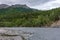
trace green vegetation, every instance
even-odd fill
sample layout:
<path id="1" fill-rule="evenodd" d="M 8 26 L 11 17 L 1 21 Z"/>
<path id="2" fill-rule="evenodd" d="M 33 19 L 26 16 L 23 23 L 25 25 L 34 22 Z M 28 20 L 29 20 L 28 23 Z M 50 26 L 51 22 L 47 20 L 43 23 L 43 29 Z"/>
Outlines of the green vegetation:
<path id="1" fill-rule="evenodd" d="M 24 8 L 18 7 L 19 8 L 15 7 L 17 8 L 10 7 L 12 8 L 0 9 L 0 27 L 38 27 L 45 26 L 49 26 L 54 22 L 59 20 L 60 18 L 60 8 L 58 8 L 50 10 L 43 11 L 41 10 L 37 10 L 28 8 Z"/>

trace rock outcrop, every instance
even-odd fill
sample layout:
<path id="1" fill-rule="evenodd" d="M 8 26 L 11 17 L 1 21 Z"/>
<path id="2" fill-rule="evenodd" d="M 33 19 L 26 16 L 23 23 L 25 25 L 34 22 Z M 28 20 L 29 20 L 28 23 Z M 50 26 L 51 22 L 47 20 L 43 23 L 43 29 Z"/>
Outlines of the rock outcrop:
<path id="1" fill-rule="evenodd" d="M 51 25 L 51 27 L 56 28 L 60 28 L 60 20 L 59 20 L 55 22 Z"/>

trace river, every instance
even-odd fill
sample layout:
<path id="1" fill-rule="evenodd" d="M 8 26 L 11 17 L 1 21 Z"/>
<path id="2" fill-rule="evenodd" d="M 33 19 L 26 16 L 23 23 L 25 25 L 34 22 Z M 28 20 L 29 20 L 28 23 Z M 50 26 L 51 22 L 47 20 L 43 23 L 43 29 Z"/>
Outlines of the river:
<path id="1" fill-rule="evenodd" d="M 23 28 L 19 27 L 15 28 L 16 27 L 12 28 L 1 28 L 4 29 L 11 29 L 9 30 L 13 29 L 16 30 L 20 30 L 28 32 L 30 32 L 34 33 L 32 37 L 28 38 L 28 40 L 60 40 L 60 28 Z"/>

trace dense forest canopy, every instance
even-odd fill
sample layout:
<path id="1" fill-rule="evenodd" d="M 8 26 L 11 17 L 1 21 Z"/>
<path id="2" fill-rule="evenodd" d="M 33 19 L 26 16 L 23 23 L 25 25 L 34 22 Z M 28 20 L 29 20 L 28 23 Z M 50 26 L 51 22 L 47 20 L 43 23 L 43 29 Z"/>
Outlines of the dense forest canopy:
<path id="1" fill-rule="evenodd" d="M 59 20 L 60 18 L 60 8 L 58 8 L 50 10 L 43 10 L 45 11 L 41 10 L 38 10 L 30 8 L 18 7 L 7 7 L 9 8 L 4 8 L 0 9 L 0 27 L 38 27 L 45 26 L 49 26 L 54 22 Z"/>

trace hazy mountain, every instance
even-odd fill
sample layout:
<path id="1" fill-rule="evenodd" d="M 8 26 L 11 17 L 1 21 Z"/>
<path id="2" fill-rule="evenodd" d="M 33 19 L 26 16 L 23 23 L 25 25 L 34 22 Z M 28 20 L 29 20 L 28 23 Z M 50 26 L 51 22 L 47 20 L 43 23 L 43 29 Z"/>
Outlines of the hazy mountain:
<path id="1" fill-rule="evenodd" d="M 25 5 L 18 4 L 12 5 L 10 6 L 6 4 L 0 4 L 0 9 L 5 8 L 11 7 L 16 8 L 18 7 L 23 8 L 30 8 L 28 6 L 24 4 Z"/>
<path id="2" fill-rule="evenodd" d="M 5 4 L 0 4 L 0 9 L 9 7 L 9 5 Z"/>
<path id="3" fill-rule="evenodd" d="M 9 7 L 19 7 L 26 8 L 30 8 L 26 5 L 16 4 Z"/>

